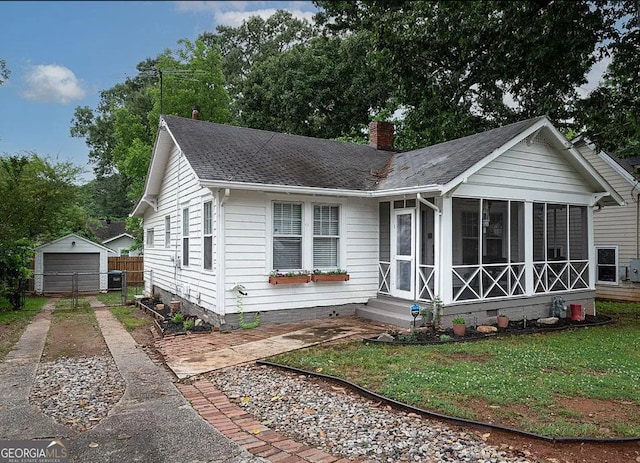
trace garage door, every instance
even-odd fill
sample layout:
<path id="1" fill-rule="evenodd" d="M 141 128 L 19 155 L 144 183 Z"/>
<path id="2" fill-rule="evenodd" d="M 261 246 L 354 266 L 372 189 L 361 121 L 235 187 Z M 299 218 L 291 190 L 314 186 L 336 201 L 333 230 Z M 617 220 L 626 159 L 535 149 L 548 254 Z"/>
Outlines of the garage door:
<path id="1" fill-rule="evenodd" d="M 97 292 L 100 288 L 100 253 L 43 253 L 43 267 L 44 271 L 43 286 L 43 291 L 52 293 L 57 292 L 72 292 L 72 276 L 74 272 L 78 273 L 78 290 L 82 292 Z"/>

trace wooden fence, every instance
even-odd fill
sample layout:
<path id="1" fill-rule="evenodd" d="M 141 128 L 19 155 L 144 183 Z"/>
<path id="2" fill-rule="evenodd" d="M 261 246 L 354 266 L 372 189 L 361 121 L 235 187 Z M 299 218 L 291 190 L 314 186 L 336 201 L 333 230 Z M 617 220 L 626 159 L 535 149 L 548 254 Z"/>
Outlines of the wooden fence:
<path id="1" fill-rule="evenodd" d="M 117 257 L 108 257 L 108 270 L 120 270 L 127 273 L 127 285 L 138 285 L 144 283 L 144 275 L 143 256 L 119 256 Z"/>

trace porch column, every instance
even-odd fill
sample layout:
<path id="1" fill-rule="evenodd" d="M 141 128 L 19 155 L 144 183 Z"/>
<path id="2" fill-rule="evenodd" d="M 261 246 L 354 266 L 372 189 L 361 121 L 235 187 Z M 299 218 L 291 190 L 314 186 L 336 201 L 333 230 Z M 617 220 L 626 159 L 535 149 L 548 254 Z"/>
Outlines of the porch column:
<path id="1" fill-rule="evenodd" d="M 439 288 L 438 293 L 444 304 L 451 304 L 453 295 L 452 286 L 452 244 L 453 240 L 452 231 L 452 219 L 453 215 L 452 204 L 452 199 L 449 195 L 442 198 L 440 225 L 440 245 L 436 267 L 440 269 Z"/>
<path id="2" fill-rule="evenodd" d="M 588 271 L 589 277 L 589 288 L 595 289 L 596 279 L 596 275 L 597 259 L 595 247 L 594 229 L 593 222 L 594 207 L 589 206 L 587 209 L 587 232 L 588 254 L 589 267 Z M 616 272 L 619 270 L 616 268 Z"/>
<path id="3" fill-rule="evenodd" d="M 533 240 L 534 236 L 533 227 L 533 201 L 525 201 L 524 206 L 524 233 L 525 255 L 525 294 L 530 296 L 534 294 L 534 282 L 533 259 L 534 254 L 533 251 Z"/>

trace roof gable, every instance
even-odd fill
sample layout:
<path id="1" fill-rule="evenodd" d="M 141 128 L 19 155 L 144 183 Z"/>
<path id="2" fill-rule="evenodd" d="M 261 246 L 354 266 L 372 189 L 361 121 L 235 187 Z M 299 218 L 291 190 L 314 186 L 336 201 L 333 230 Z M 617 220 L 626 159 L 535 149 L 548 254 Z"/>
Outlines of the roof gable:
<path id="1" fill-rule="evenodd" d="M 90 240 L 74 233 L 72 233 L 41 245 L 35 248 L 36 251 L 41 250 L 52 245 L 60 242 L 66 240 L 70 239 L 82 241 L 86 243 L 111 253 L 114 251 L 107 247 Z"/>
<path id="2" fill-rule="evenodd" d="M 491 154 L 495 152 L 526 130 L 544 118 L 540 117 L 519 122 L 473 135 L 415 150 L 397 154 L 391 164 L 391 171 L 387 178 L 381 182 L 378 188 L 383 190 L 414 186 L 431 185 L 446 185 L 465 173 L 469 176 L 468 170 Z"/>

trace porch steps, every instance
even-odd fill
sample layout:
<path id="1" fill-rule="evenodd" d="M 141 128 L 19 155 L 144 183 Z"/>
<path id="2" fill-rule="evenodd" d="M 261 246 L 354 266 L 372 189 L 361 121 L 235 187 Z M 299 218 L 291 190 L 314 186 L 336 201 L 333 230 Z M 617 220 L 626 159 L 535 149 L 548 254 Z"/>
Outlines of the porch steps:
<path id="1" fill-rule="evenodd" d="M 378 322 L 397 326 L 401 328 L 409 329 L 413 322 L 413 318 L 410 314 L 410 306 L 414 303 L 411 301 L 393 298 L 379 295 L 375 298 L 369 299 L 365 306 L 359 306 L 356 311 L 356 316 L 372 320 Z"/>

